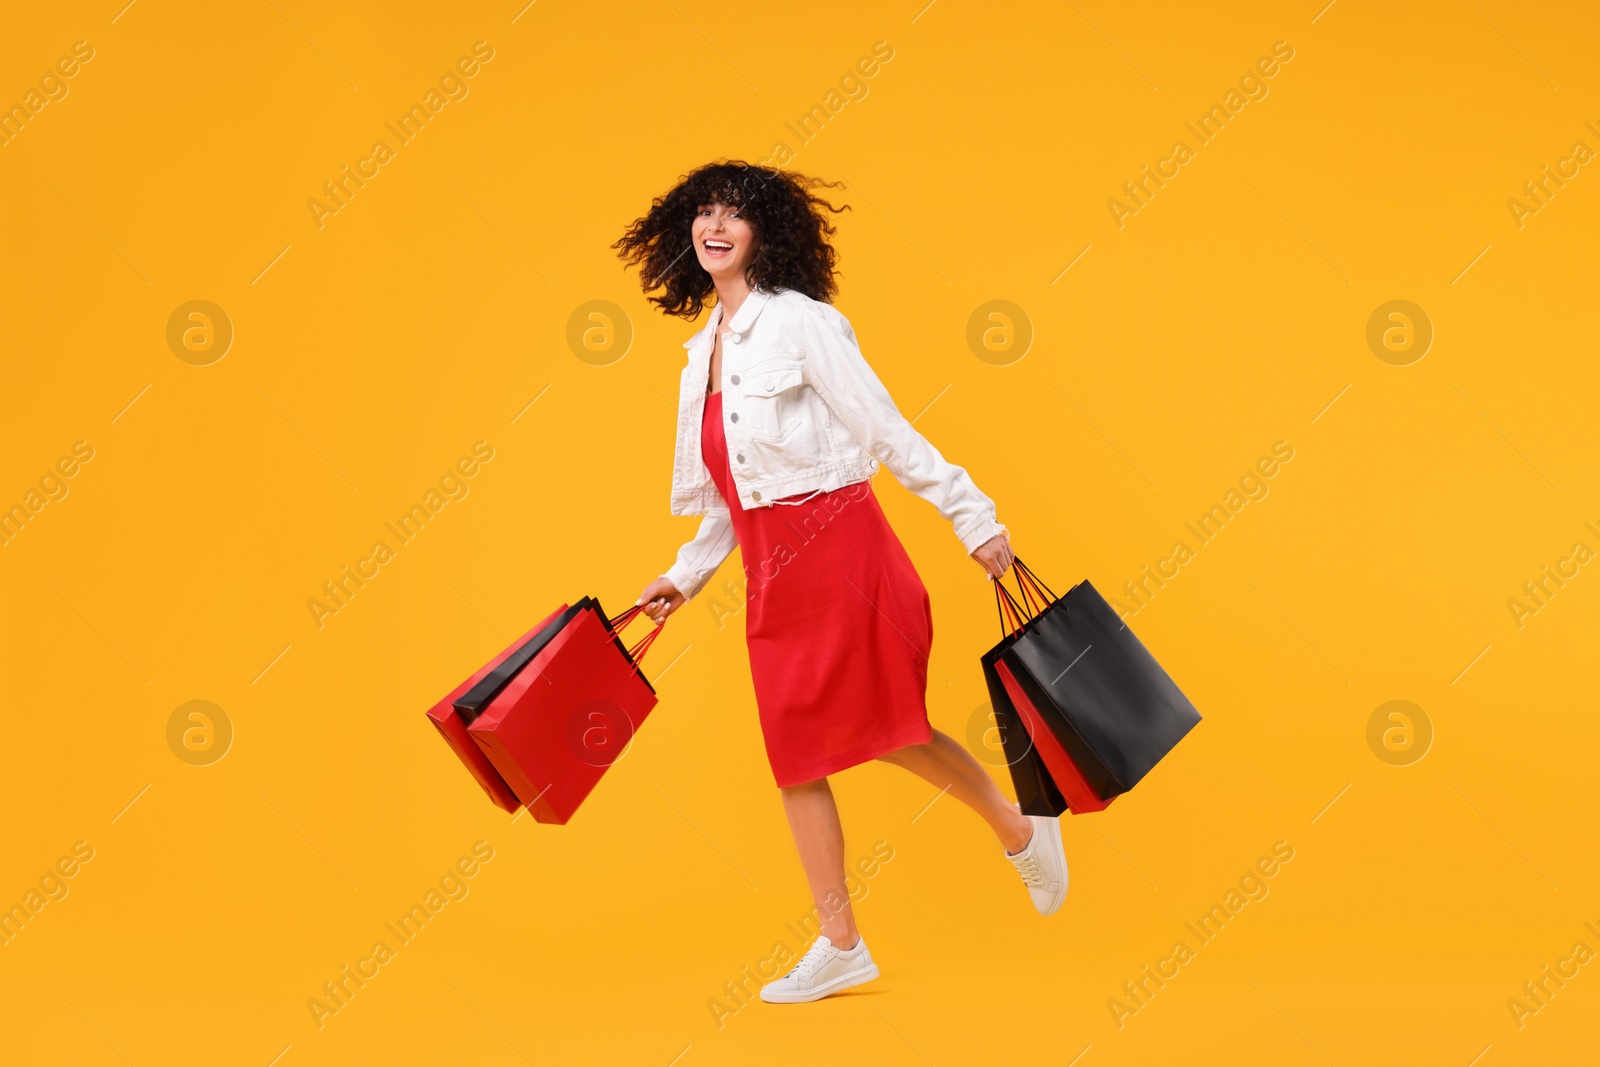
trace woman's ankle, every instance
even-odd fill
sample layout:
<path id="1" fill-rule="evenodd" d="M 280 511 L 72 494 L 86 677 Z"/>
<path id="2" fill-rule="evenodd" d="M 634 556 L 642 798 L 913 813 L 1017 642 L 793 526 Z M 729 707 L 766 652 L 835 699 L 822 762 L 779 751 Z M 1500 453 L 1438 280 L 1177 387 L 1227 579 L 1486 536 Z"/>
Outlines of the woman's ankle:
<path id="1" fill-rule="evenodd" d="M 1032 839 L 1033 825 L 1030 819 L 1022 813 L 1017 805 L 1008 805 L 1009 810 L 1015 815 L 1014 820 L 1008 820 L 1007 825 L 997 831 L 997 835 L 1008 853 L 1015 854 L 1024 850 Z"/>
<path id="2" fill-rule="evenodd" d="M 859 931 L 853 928 L 830 931 L 825 929 L 821 933 L 827 937 L 833 946 L 844 951 L 848 951 L 856 947 L 860 939 Z"/>

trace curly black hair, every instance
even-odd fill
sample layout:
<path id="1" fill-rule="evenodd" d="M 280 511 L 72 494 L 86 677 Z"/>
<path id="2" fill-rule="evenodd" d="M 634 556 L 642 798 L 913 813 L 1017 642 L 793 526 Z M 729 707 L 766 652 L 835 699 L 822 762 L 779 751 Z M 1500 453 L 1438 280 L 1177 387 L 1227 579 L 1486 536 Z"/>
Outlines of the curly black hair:
<path id="1" fill-rule="evenodd" d="M 634 221 L 613 246 L 626 264 L 640 266 L 640 280 L 647 295 L 660 288 L 664 292 L 647 298 L 667 314 L 691 320 L 699 316 L 715 286 L 692 250 L 692 224 L 701 205 L 716 204 L 739 208 L 756 233 L 758 243 L 746 279 L 754 286 L 771 291 L 789 288 L 826 303 L 836 294 L 836 253 L 827 240 L 836 230 L 824 210 L 837 213 L 849 207 L 837 207 L 812 191 L 816 186 L 843 187 L 843 182 L 829 182 L 791 172 L 752 166 L 742 161 L 724 161 L 705 165 L 682 177 L 670 192 L 654 200 L 648 214 Z"/>

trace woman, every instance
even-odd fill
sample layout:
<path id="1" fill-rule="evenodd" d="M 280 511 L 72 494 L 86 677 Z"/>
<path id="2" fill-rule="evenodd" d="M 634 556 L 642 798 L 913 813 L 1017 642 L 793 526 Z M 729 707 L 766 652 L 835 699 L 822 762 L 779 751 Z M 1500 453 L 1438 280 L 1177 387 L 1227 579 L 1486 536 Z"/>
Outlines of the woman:
<path id="1" fill-rule="evenodd" d="M 880 463 L 951 522 L 964 548 L 994 581 L 1013 561 L 1006 528 L 996 522 L 994 503 L 909 424 L 861 354 L 848 321 L 828 303 L 837 290 L 830 212 L 842 211 L 811 191 L 820 180 L 731 162 L 704 166 L 685 177 L 615 244 L 624 260 L 639 267 L 645 291 L 664 313 L 694 320 L 715 292 L 710 320 L 691 340 L 681 381 L 671 512 L 704 516 L 668 571 L 645 587 L 637 603 L 659 624 L 698 592 L 736 545 L 743 547 L 748 651 L 765 748 L 818 910 L 821 935 L 792 970 L 762 988 L 762 1000 L 779 1003 L 809 1002 L 874 978 L 880 973 L 856 927 L 845 883 L 843 833 L 827 775 L 875 759 L 905 767 L 971 807 L 991 825 L 1042 914 L 1054 913 L 1067 892 L 1067 871 L 1058 820 L 1021 814 L 963 745 L 928 724 L 925 698 L 932 620 L 927 592 L 869 484 Z"/>

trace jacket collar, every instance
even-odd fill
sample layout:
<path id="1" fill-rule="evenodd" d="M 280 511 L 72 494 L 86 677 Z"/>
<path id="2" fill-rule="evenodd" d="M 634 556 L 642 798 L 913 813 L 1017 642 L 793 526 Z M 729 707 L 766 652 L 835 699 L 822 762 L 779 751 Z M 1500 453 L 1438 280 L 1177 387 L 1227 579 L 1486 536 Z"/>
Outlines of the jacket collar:
<path id="1" fill-rule="evenodd" d="M 741 336 L 749 330 L 765 305 L 773 294 L 767 290 L 754 287 L 733 317 L 730 331 Z M 719 303 L 714 306 L 708 322 L 687 341 L 682 346 L 690 350 L 702 342 L 714 337 L 722 318 L 723 306 Z"/>

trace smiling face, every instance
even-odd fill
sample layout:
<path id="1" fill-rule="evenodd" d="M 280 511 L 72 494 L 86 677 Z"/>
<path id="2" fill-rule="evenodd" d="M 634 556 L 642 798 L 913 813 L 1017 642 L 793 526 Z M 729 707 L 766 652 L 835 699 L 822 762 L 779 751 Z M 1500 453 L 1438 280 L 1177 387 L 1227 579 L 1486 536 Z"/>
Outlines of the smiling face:
<path id="1" fill-rule="evenodd" d="M 712 203 L 699 206 L 692 228 L 692 236 L 695 252 L 701 265 L 719 285 L 727 281 L 744 278 L 746 270 L 754 260 L 757 241 L 755 232 L 738 208 L 719 203 Z"/>

